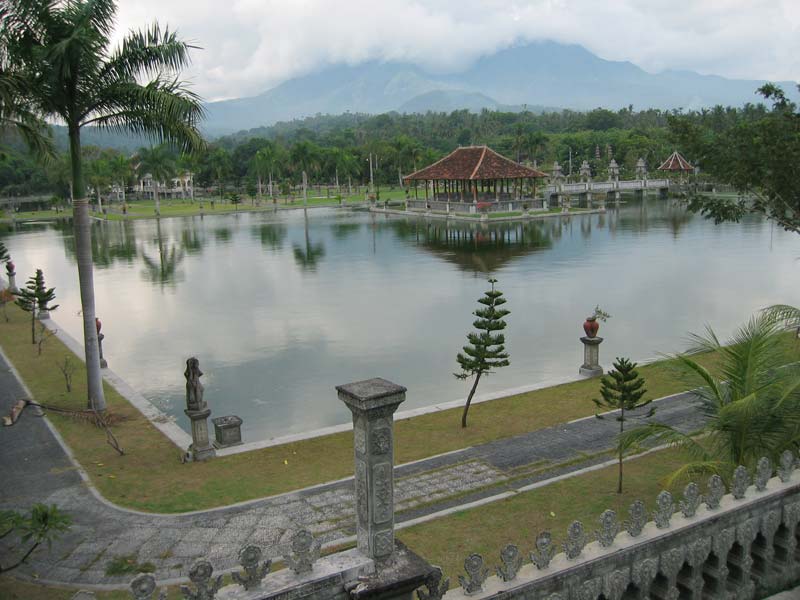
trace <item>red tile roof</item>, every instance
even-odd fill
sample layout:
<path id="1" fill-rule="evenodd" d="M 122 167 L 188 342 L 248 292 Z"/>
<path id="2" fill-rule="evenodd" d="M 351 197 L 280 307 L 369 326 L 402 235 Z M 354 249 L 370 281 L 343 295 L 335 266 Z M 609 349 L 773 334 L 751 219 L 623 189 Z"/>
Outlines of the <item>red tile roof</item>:
<path id="1" fill-rule="evenodd" d="M 433 164 L 405 177 L 404 181 L 419 180 L 478 180 L 543 178 L 547 176 L 545 173 L 519 164 L 503 156 L 486 146 L 469 146 L 458 148 L 448 155 Z"/>
<path id="2" fill-rule="evenodd" d="M 658 167 L 658 170 L 665 171 L 687 171 L 689 172 L 694 171 L 694 167 L 678 152 L 674 151 L 667 160 Z"/>

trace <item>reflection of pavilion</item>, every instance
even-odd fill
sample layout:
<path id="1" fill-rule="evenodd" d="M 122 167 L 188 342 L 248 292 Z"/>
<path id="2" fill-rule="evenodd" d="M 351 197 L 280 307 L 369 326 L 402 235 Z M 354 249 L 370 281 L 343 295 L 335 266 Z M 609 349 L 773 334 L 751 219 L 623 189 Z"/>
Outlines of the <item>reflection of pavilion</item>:
<path id="1" fill-rule="evenodd" d="M 561 235 L 561 218 L 538 221 L 506 223 L 489 225 L 476 223 L 472 224 L 437 221 L 426 221 L 395 219 L 386 222 L 386 226 L 391 227 L 399 238 L 414 242 L 426 250 L 464 270 L 491 273 L 503 267 L 514 259 L 551 247 L 553 240 Z"/>
<path id="2" fill-rule="evenodd" d="M 424 198 L 427 205 L 433 202 L 451 204 L 455 210 L 468 210 L 472 204 L 485 203 L 490 211 L 501 203 L 527 201 L 532 203 L 535 196 L 535 179 L 547 177 L 545 173 L 519 164 L 499 154 L 486 146 L 471 146 L 459 148 L 435 163 L 403 178 L 406 183 L 414 182 L 415 199 L 419 200 L 418 182 L 424 182 Z"/>

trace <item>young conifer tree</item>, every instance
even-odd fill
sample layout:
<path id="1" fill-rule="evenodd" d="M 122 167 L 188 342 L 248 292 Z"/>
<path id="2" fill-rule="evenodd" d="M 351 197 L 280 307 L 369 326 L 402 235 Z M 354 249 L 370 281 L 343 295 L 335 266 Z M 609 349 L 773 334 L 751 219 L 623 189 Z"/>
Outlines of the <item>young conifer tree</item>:
<path id="1" fill-rule="evenodd" d="M 651 399 L 642 400 L 647 391 L 644 387 L 645 381 L 635 369 L 637 365 L 626 358 L 617 358 L 614 363 L 614 369 L 601 379 L 601 399 L 592 399 L 598 408 L 606 410 L 620 410 L 616 418 L 620 425 L 620 435 L 624 430 L 624 423 L 628 418 L 625 413 L 650 404 Z M 623 446 L 620 440 L 618 444 L 619 472 L 617 493 L 622 493 L 623 471 Z M 645 416 L 652 416 L 656 409 L 652 409 Z M 603 419 L 604 415 L 596 414 L 596 418 Z"/>
<path id="2" fill-rule="evenodd" d="M 492 369 L 509 366 L 509 356 L 504 347 L 505 339 L 501 332 L 507 327 L 503 318 L 511 312 L 498 307 L 507 302 L 500 291 L 495 289 L 496 279 L 490 278 L 491 290 L 487 291 L 483 297 L 477 300 L 483 306 L 472 313 L 478 318 L 472 324 L 478 331 L 467 334 L 469 344 L 463 347 L 463 353 L 458 353 L 457 361 L 462 369 L 461 373 L 455 373 L 456 378 L 465 379 L 471 376 L 476 376 L 467 399 L 462 416 L 461 425 L 464 429 L 467 425 L 467 416 L 470 405 L 478 384 L 482 375 L 491 373 Z"/>
<path id="3" fill-rule="evenodd" d="M 51 311 L 56 309 L 60 305 L 48 306 L 55 298 L 55 288 L 46 288 L 43 272 L 41 269 L 37 269 L 35 275 L 29 278 L 24 289 L 21 289 L 17 295 L 16 304 L 23 310 L 31 314 L 31 323 L 32 343 L 37 344 L 35 332 L 35 319 L 44 311 Z"/>

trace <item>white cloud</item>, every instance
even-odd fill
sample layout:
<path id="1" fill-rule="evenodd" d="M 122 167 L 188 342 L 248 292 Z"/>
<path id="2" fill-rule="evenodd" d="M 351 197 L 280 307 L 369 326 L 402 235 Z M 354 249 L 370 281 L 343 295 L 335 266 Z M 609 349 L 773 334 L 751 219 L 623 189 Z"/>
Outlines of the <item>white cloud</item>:
<path id="1" fill-rule="evenodd" d="M 461 69 L 478 57 L 519 41 L 548 39 L 579 44 L 606 59 L 630 61 L 647 70 L 686 69 L 736 78 L 800 80 L 800 4 L 793 0 L 758 2 L 751 0 L 707 0 L 677 4 L 653 0 L 527 0 L 340 0 L 121 0 L 120 23 L 124 29 L 139 27 L 155 19 L 178 29 L 183 36 L 204 48 L 194 53 L 194 64 L 188 73 L 198 92 L 210 99 L 255 95 L 285 80 L 331 63 L 355 64 L 369 59 L 410 61 L 433 70 L 449 71 Z"/>

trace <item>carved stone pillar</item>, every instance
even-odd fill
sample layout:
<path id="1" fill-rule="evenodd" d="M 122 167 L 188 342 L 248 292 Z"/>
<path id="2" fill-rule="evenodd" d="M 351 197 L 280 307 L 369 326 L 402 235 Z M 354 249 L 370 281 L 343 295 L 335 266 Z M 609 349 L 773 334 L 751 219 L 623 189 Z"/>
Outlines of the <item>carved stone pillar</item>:
<path id="1" fill-rule="evenodd" d="M 357 547 L 360 552 L 372 559 L 385 560 L 391 556 L 395 547 L 394 537 L 393 466 L 393 414 L 405 398 L 406 388 L 381 378 L 373 379 L 336 386 L 339 399 L 345 403 L 352 413 L 354 429 L 355 486 L 357 528 Z"/>
<path id="2" fill-rule="evenodd" d="M 585 336 L 580 338 L 584 346 L 584 362 L 579 369 L 579 374 L 584 376 L 591 377 L 599 376 L 603 374 L 603 369 L 599 362 L 599 346 L 604 339 L 600 337 L 591 337 Z"/>

